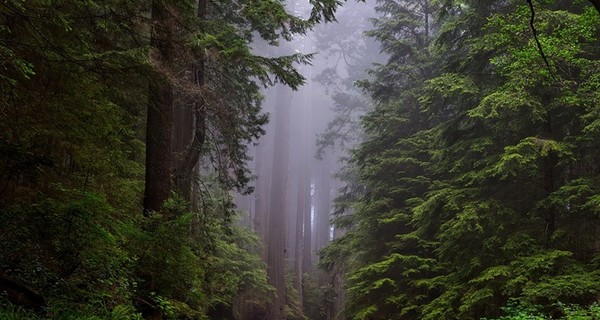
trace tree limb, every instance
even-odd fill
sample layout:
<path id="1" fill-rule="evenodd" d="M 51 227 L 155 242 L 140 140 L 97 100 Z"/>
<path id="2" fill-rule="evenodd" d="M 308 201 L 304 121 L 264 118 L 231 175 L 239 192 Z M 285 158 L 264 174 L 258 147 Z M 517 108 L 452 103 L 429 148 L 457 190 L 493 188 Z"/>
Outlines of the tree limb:
<path id="1" fill-rule="evenodd" d="M 550 74 L 554 81 L 559 82 L 555 76 L 554 73 L 544 52 L 540 41 L 539 40 L 535 26 L 534 22 L 535 20 L 535 10 L 533 5 L 532 0 L 527 0 L 527 2 L 529 6 L 531 14 L 530 19 L 530 27 L 532 31 L 538 50 Z"/>

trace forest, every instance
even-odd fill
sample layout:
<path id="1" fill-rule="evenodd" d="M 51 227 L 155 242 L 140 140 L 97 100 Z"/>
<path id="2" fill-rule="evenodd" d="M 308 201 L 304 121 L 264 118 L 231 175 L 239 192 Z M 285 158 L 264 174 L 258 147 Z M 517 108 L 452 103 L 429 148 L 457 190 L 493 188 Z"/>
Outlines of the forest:
<path id="1" fill-rule="evenodd" d="M 454 320 L 600 320 L 600 0 L 591 0 L 107 0 L 3 0 L 0 11 L 0 320 Z"/>

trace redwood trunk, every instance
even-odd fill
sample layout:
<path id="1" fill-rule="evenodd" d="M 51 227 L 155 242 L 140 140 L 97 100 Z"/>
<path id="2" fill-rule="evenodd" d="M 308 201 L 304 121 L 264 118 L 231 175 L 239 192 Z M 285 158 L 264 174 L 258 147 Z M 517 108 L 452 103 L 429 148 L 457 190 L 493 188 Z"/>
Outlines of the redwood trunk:
<path id="1" fill-rule="evenodd" d="M 305 238 L 303 237 L 308 236 L 310 239 L 310 232 L 307 236 L 304 224 L 305 222 L 305 216 L 310 216 L 310 212 L 307 209 L 308 205 L 306 202 L 306 194 L 309 190 L 308 179 L 307 175 L 308 171 L 306 162 L 302 162 L 299 167 L 298 178 L 297 208 L 296 212 L 295 249 L 294 251 L 295 255 L 294 259 L 295 265 L 294 264 L 295 274 L 295 286 L 298 292 L 300 299 L 300 303 L 302 308 L 303 293 L 302 278 L 305 271 L 303 268 L 303 256 L 304 250 L 303 250 Z"/>
<path id="2" fill-rule="evenodd" d="M 331 198 L 330 194 L 331 190 L 331 156 L 327 155 L 321 162 L 319 178 L 317 186 L 317 202 L 318 206 L 317 211 L 317 237 L 316 250 L 320 250 L 322 248 L 329 242 L 330 234 L 330 223 L 329 225 L 331 202 Z"/>
<path id="3" fill-rule="evenodd" d="M 158 73 L 150 78 L 149 87 L 146 135 L 146 158 L 145 179 L 144 210 L 146 214 L 152 211 L 159 211 L 164 201 L 169 197 L 171 189 L 171 134 L 173 118 L 173 96 L 171 83 L 164 74 Z M 158 1 L 152 1 L 152 22 L 151 47 L 157 51 L 157 62 L 164 67 L 168 67 L 173 51 L 171 43 L 172 33 L 168 24 L 168 10 Z"/>
<path id="4" fill-rule="evenodd" d="M 285 240 L 285 227 L 286 229 L 285 217 L 288 175 L 289 153 L 289 133 L 290 97 L 289 90 L 284 90 L 280 87 L 278 91 L 275 115 L 275 134 L 274 157 L 272 172 L 271 197 L 268 224 L 267 257 L 269 284 L 273 286 L 276 290 L 276 295 L 271 303 L 267 304 L 267 319 L 272 320 L 276 320 L 285 319 L 285 315 L 286 295 L 284 273 Z"/>

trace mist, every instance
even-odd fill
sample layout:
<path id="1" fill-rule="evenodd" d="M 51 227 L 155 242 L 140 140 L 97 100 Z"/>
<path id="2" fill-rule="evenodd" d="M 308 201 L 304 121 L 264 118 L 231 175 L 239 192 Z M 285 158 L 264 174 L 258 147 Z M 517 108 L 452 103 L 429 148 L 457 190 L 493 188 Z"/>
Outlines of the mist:
<path id="1" fill-rule="evenodd" d="M 374 2 L 363 3 L 347 2 L 336 14 L 336 22 L 319 25 L 305 35 L 297 36 L 291 41 L 281 43 L 276 47 L 263 43 L 254 49 L 272 56 L 299 53 L 314 55 L 309 64 L 296 66 L 305 79 L 305 83 L 296 90 L 279 84 L 262 91 L 264 95 L 263 111 L 269 114 L 270 122 L 265 128 L 266 134 L 249 146 L 252 161 L 249 165 L 255 178 L 252 184 L 255 191 L 248 195 L 235 195 L 236 207 L 244 213 L 244 224 L 250 226 L 261 235 L 264 246 L 263 259 L 268 264 L 269 282 L 280 292 L 285 292 L 283 274 L 289 271 L 293 273 L 294 284 L 302 303 L 303 291 L 309 281 L 315 288 L 332 283 L 336 298 L 330 305 L 305 306 L 309 313 L 318 313 L 317 308 L 325 308 L 331 317 L 341 311 L 343 304 L 343 282 L 340 274 L 333 275 L 317 268 L 318 252 L 336 237 L 345 231 L 332 225 L 335 209 L 334 202 L 343 183 L 336 175 L 346 164 L 348 153 L 360 140 L 360 118 L 369 108 L 369 102 L 354 83 L 367 77 L 366 71 L 373 63 L 383 61 L 384 57 L 377 43 L 365 36 L 365 32 L 372 28 L 369 18 L 374 17 Z M 294 11 L 297 15 L 304 16 L 309 10 L 308 6 L 296 1 Z M 273 314 L 265 316 L 270 319 L 275 318 Z M 282 299 L 286 294 L 278 294 Z M 283 305 L 283 301 L 273 303 Z"/>
<path id="2" fill-rule="evenodd" d="M 0 6 L 0 319 L 114 319 L 309 320 L 600 319 L 600 1 L 485 1 L 381 0 L 364 2 L 321 0 L 157 0 L 11 1 Z"/>

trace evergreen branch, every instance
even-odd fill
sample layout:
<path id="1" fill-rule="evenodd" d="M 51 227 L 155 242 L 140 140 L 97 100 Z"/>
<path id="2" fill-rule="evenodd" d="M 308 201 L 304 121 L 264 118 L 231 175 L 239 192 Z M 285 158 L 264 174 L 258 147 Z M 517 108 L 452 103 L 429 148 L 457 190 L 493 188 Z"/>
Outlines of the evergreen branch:
<path id="1" fill-rule="evenodd" d="M 600 12 L 600 0 L 589 0 L 598 12 L 599 14 Z"/>

